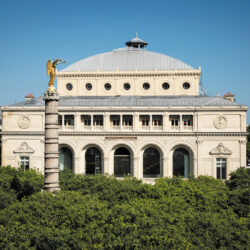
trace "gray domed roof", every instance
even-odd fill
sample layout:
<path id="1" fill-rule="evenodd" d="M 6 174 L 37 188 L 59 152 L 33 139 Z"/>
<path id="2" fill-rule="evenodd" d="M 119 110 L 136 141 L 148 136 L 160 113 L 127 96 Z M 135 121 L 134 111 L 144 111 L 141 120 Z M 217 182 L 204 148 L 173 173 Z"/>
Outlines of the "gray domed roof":
<path id="1" fill-rule="evenodd" d="M 70 72 L 85 71 L 89 72 L 98 71 L 136 71 L 134 70 L 143 71 L 150 71 L 157 70 L 161 71 L 166 70 L 175 70 L 173 69 L 182 70 L 190 70 L 194 69 L 194 68 L 181 61 L 166 55 L 149 51 L 147 51 L 144 49 L 129 47 L 117 49 L 110 52 L 98 54 L 84 59 L 77 62 L 69 66 L 62 70 L 62 72 Z"/>

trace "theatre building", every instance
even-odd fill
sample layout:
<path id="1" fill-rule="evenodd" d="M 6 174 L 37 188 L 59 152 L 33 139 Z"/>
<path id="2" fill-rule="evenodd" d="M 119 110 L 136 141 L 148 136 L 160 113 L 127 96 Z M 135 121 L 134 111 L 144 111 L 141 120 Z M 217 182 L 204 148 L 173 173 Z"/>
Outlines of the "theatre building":
<path id="1" fill-rule="evenodd" d="M 58 122 L 59 130 L 60 169 L 70 169 L 75 173 L 80 173 L 92 175 L 99 173 L 113 175 L 117 177 L 134 176 L 148 182 L 160 177 L 182 176 L 186 179 L 190 176 L 208 175 L 220 179 L 227 179 L 230 172 L 246 164 L 246 116 L 247 106 L 241 105 L 235 102 L 234 95 L 228 93 L 223 96 L 209 96 L 201 95 L 199 91 L 201 68 L 194 68 L 181 61 L 163 54 L 152 52 L 146 49 L 147 43 L 137 37 L 126 43 L 126 47 L 86 58 L 67 67 L 57 73 L 57 86 L 60 97 Z M 24 101 L 0 108 L 2 112 L 2 165 L 11 165 L 17 167 L 22 165 L 26 168 L 35 168 L 42 172 L 44 167 L 44 131 L 45 115 L 43 99 L 28 95 Z M 48 87 L 45 82 L 44 90 Z"/>

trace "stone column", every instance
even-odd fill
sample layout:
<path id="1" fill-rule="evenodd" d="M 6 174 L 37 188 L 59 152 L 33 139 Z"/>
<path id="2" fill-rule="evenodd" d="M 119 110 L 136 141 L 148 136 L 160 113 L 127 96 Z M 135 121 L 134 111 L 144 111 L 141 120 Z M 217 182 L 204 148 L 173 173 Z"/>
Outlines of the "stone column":
<path id="1" fill-rule="evenodd" d="M 58 135 L 58 106 L 59 96 L 55 88 L 49 87 L 46 91 L 44 95 L 45 105 L 45 158 L 44 181 L 44 187 L 45 191 L 53 192 L 54 191 L 60 190 L 59 183 L 59 158 Z"/>

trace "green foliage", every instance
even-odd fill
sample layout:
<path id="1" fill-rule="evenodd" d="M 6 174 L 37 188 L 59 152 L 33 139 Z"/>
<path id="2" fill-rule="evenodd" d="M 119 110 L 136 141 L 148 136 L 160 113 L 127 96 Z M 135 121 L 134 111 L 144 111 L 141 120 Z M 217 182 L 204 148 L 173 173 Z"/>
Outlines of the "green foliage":
<path id="1" fill-rule="evenodd" d="M 230 174 L 230 180 L 226 182 L 226 184 L 231 191 L 229 194 L 229 203 L 230 205 L 239 216 L 244 217 L 248 217 L 250 213 L 250 170 L 249 168 L 241 167 L 235 171 Z"/>
<path id="2" fill-rule="evenodd" d="M 134 178 L 126 178 L 122 180 L 118 180 L 113 177 L 100 175 L 94 176 L 75 175 L 68 171 L 60 172 L 60 185 L 63 190 L 54 194 L 39 191 L 39 174 L 32 172 L 28 173 L 6 167 L 0 170 L 0 178 L 1 185 L 0 194 L 0 200 L 2 205 L 0 213 L 0 249 L 152 249 L 247 249 L 249 241 L 249 218 L 246 211 L 246 205 L 242 195 L 249 186 L 249 173 L 244 169 L 240 169 L 231 174 L 231 180 L 226 183 L 211 177 L 202 176 L 185 180 L 177 177 L 158 179 L 154 185 L 144 184 Z M 31 192 L 25 192 L 24 184 L 27 179 L 31 179 L 29 185 L 34 186 Z M 15 201 L 16 195 L 20 200 Z"/>
<path id="3" fill-rule="evenodd" d="M 43 175 L 37 173 L 35 170 L 31 169 L 30 170 L 18 169 L 12 180 L 11 184 L 11 188 L 16 191 L 18 199 L 22 199 L 23 197 L 28 196 L 37 192 L 41 191 L 41 190 L 43 187 L 44 178 Z"/>
<path id="4" fill-rule="evenodd" d="M 11 190 L 9 191 L 8 192 L 1 187 L 0 188 L 0 210 L 1 210 L 7 207 L 13 203 L 16 202 L 17 197 L 14 191 Z"/>
<path id="5" fill-rule="evenodd" d="M 15 194 L 16 196 L 19 200 L 26 196 L 28 196 L 35 193 L 40 191 L 43 187 L 43 175 L 42 175 L 38 173 L 34 170 L 33 169 L 27 170 L 21 169 L 23 168 L 18 169 L 9 166 L 5 167 L 0 167 L 0 188 L 3 192 L 11 194 Z"/>
<path id="6" fill-rule="evenodd" d="M 132 177 L 128 177 L 121 181 L 111 176 L 98 175 L 94 176 L 86 175 L 77 175 L 73 174 L 70 170 L 65 170 L 60 173 L 60 186 L 62 190 L 80 191 L 82 195 L 90 194 L 97 196 L 101 200 L 108 201 L 110 205 L 111 205 L 120 201 L 123 202 L 139 197 L 141 198 L 148 197 L 152 195 L 152 186 L 147 184 L 143 184 L 140 180 Z"/>
<path id="7" fill-rule="evenodd" d="M 248 125 L 247 130 L 248 133 L 247 138 L 247 154 L 249 158 L 250 156 L 250 125 Z"/>
<path id="8" fill-rule="evenodd" d="M 231 189 L 229 190 L 242 189 L 250 188 L 250 168 L 240 167 L 242 168 L 239 168 L 235 171 L 231 173 L 230 174 L 230 180 L 226 181 L 226 185 Z"/>

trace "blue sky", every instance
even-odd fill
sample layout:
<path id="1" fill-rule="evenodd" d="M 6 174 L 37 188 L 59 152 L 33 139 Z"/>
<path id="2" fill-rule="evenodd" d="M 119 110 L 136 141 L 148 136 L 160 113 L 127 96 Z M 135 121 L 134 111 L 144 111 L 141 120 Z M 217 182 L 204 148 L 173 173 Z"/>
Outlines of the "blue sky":
<path id="1" fill-rule="evenodd" d="M 6 105 L 23 100 L 26 94 L 32 93 L 36 96 L 42 96 L 47 86 L 46 67 L 47 59 L 60 58 L 67 60 L 67 66 L 85 57 L 124 46 L 124 42 L 133 38 L 138 30 L 139 37 L 149 43 L 148 50 L 163 53 L 181 60 L 194 67 L 202 66 L 202 84 L 210 95 L 225 94 L 228 90 L 235 94 L 237 102 L 250 106 L 250 0 L 244 0 L 156 0 L 132 1 L 94 0 L 90 1 L 80 0 L 7 0 L 0 0 L 0 79 L 1 83 L 0 100 L 0 105 Z M 250 123 L 250 115 L 248 111 L 248 123 Z"/>

